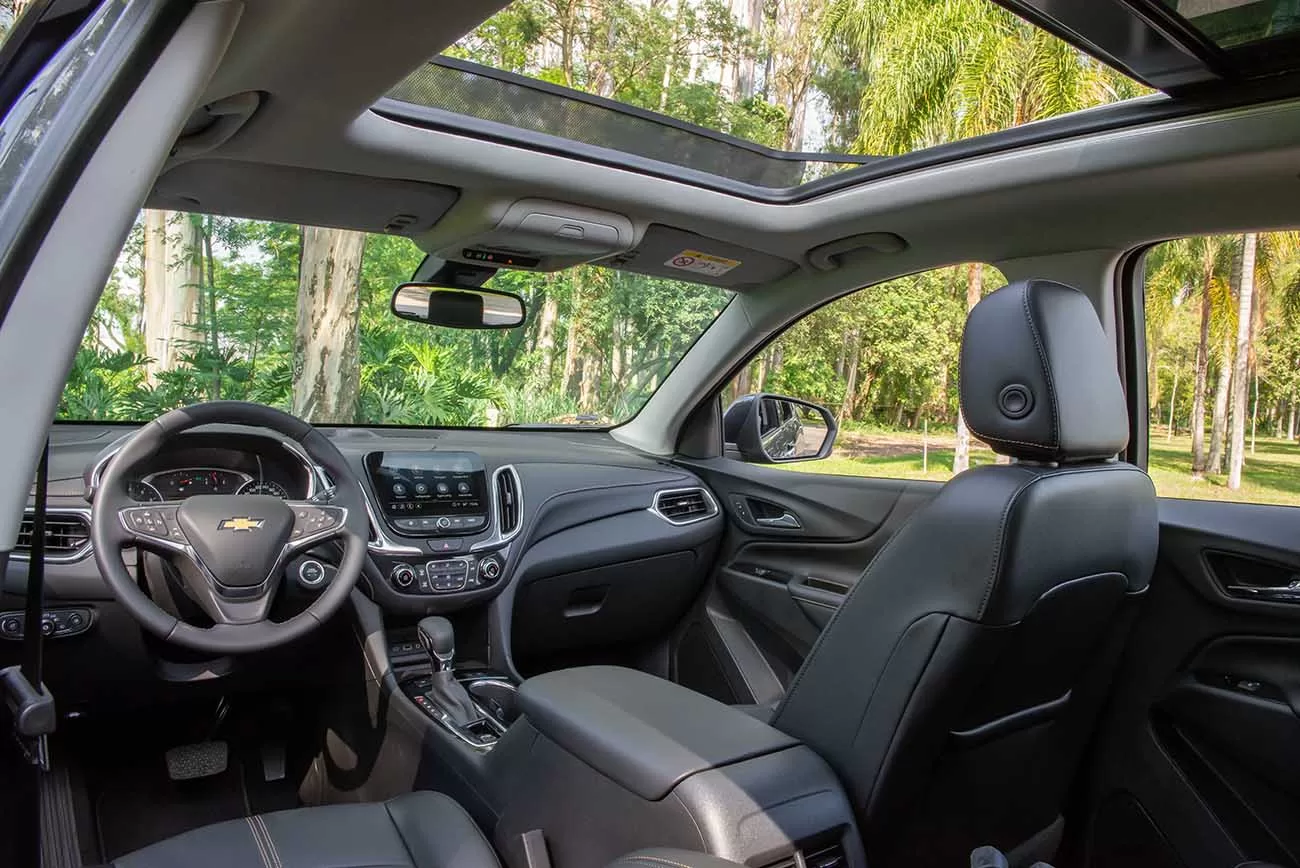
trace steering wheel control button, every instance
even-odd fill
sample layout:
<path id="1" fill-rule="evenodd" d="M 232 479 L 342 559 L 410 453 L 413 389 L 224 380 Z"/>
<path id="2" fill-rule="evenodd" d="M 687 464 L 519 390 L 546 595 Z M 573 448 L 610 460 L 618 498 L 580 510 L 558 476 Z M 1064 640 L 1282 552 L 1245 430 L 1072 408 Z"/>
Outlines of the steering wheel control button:
<path id="1" fill-rule="evenodd" d="M 342 522 L 342 513 L 340 508 L 299 505 L 294 508 L 294 519 L 290 539 L 294 541 L 318 536 L 339 526 Z"/>
<path id="2" fill-rule="evenodd" d="M 177 523 L 177 507 L 135 507 L 125 509 L 122 513 L 128 528 L 140 537 L 161 540 L 168 540 L 183 544 L 185 540 L 184 535 Z"/>
<path id="3" fill-rule="evenodd" d="M 325 567 L 318 560 L 311 559 L 301 562 L 298 571 L 298 580 L 304 586 L 310 588 L 318 588 L 325 582 L 327 575 Z"/>

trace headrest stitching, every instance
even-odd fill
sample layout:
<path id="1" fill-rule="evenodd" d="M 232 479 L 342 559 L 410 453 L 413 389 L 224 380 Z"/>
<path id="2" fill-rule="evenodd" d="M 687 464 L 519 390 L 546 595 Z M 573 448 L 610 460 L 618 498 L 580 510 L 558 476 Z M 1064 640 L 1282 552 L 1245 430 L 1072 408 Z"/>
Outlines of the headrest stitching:
<path id="1" fill-rule="evenodd" d="M 1048 391 L 1050 406 L 1052 435 L 1050 444 L 1046 444 L 1047 448 L 1060 450 L 1059 411 L 1054 386 L 1052 372 L 1033 317 L 1029 302 L 1029 291 L 1033 281 L 1025 281 L 1022 290 L 1022 307 L 1039 357 Z"/>

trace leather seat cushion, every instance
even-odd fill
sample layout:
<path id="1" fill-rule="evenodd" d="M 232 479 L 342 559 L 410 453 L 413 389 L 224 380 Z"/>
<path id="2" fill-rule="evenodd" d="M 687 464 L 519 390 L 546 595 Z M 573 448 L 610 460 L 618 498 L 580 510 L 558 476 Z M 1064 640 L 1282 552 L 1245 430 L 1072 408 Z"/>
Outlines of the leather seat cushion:
<path id="1" fill-rule="evenodd" d="M 476 825 L 460 806 L 444 795 L 420 790 L 385 802 L 319 806 L 254 816 L 196 829 L 127 855 L 111 863 L 119 868 L 364 868 L 499 868 L 494 852 Z"/>

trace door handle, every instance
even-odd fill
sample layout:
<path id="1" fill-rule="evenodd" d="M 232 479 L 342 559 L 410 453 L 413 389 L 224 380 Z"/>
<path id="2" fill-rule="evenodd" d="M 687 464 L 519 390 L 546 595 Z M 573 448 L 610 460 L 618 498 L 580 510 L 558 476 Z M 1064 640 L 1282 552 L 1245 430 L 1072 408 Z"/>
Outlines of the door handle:
<path id="1" fill-rule="evenodd" d="M 759 517 L 755 517 L 755 522 L 759 525 L 766 527 L 782 528 L 789 529 L 800 529 L 802 526 L 797 517 L 793 514 L 787 511 L 779 516 Z"/>
<path id="2" fill-rule="evenodd" d="M 1276 602 L 1295 603 L 1300 603 L 1300 577 L 1296 577 L 1287 585 L 1267 586 L 1235 584 L 1226 586 L 1227 592 L 1238 597 Z"/>

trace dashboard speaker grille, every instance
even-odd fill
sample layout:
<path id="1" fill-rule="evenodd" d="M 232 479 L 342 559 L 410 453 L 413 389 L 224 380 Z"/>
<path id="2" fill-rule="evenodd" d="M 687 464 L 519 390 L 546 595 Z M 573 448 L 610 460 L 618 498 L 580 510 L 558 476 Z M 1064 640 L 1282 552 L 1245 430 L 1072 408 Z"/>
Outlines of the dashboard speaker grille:
<path id="1" fill-rule="evenodd" d="M 495 482 L 496 490 L 495 495 L 499 535 L 504 536 L 511 534 L 518 528 L 520 519 L 520 505 L 518 487 L 518 481 L 512 468 L 504 468 L 496 475 Z"/>
<path id="2" fill-rule="evenodd" d="M 89 527 L 87 522 L 82 516 L 65 514 L 47 514 L 45 518 L 45 550 L 47 557 L 59 557 L 76 556 L 89 546 Z M 33 539 L 34 513 L 26 512 L 22 521 L 15 548 L 18 554 L 30 554 Z"/>

